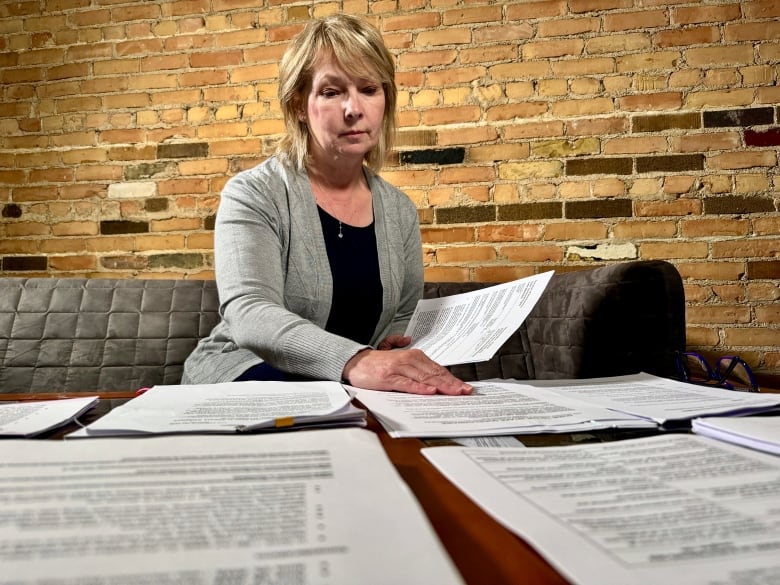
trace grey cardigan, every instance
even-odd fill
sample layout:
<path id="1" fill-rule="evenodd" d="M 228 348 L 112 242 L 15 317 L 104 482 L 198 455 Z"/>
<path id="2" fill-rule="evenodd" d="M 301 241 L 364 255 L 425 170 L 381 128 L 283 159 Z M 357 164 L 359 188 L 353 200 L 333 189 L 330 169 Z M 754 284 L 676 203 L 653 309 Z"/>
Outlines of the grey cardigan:
<path id="1" fill-rule="evenodd" d="M 340 380 L 345 363 L 365 345 L 324 331 L 330 310 L 332 294 L 332 277 L 317 208 L 307 174 L 290 168 L 273 157 L 253 168 L 242 172 L 228 181 L 222 193 L 215 228 L 214 255 L 221 319 L 208 337 L 202 339 L 185 362 L 182 383 L 213 383 L 233 380 L 250 367 L 264 361 L 275 367 L 298 375 L 325 380 Z M 365 170 L 372 196 L 380 275 L 383 288 L 382 312 L 371 341 L 372 346 L 389 334 L 403 333 L 423 290 L 422 246 L 416 207 L 404 193 L 369 171 Z"/>

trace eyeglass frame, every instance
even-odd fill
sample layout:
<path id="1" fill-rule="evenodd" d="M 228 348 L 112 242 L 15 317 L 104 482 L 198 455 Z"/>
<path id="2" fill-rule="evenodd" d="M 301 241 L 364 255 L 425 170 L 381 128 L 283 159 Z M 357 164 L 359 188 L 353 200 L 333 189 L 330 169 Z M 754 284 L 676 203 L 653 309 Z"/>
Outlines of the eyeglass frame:
<path id="1" fill-rule="evenodd" d="M 682 381 L 694 384 L 721 388 L 732 390 L 754 392 L 760 392 L 759 386 L 751 368 L 743 359 L 736 355 L 722 356 L 718 358 L 715 369 L 704 356 L 697 352 L 685 352 L 677 351 L 675 356 L 678 375 Z M 737 365 L 741 365 L 748 376 L 749 386 L 736 388 L 727 378 Z M 707 377 L 703 380 L 692 379 L 687 363 L 689 357 L 696 359 L 703 367 Z M 728 360 L 728 365 L 723 368 L 722 364 Z"/>

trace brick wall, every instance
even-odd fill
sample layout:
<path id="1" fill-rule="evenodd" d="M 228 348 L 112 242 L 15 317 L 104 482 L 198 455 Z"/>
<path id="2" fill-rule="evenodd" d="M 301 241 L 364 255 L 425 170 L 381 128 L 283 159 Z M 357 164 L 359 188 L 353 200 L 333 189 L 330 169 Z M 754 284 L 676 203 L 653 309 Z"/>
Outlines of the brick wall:
<path id="1" fill-rule="evenodd" d="M 401 130 L 398 145 L 383 175 L 408 193 L 419 209 L 428 280 L 507 280 L 549 269 L 574 270 L 637 258 L 663 258 L 675 263 L 686 281 L 688 345 L 712 354 L 739 353 L 761 372 L 780 374 L 780 232 L 778 154 L 780 150 L 780 4 L 774 0 L 696 2 L 683 0 L 559 0 L 498 3 L 448 0 L 358 1 L 301 3 L 272 0 L 197 0 L 126 2 L 122 0 L 21 0 L 0 4 L 0 271 L 1 275 L 186 278 L 212 278 L 212 229 L 221 186 L 229 176 L 266 158 L 282 128 L 275 98 L 277 62 L 286 44 L 308 18 L 340 10 L 368 16 L 380 28 L 397 58 Z"/>

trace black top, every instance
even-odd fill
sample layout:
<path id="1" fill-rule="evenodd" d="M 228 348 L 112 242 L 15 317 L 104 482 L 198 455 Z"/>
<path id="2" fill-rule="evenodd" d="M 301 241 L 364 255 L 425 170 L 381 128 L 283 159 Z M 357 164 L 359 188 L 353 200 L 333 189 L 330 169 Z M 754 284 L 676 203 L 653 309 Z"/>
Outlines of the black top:
<path id="1" fill-rule="evenodd" d="M 322 209 L 318 207 L 327 252 L 333 280 L 333 296 L 330 314 L 325 329 L 329 332 L 348 338 L 360 343 L 369 344 L 381 314 L 383 290 L 379 270 L 376 235 L 373 222 L 367 227 L 354 227 L 340 222 Z"/>

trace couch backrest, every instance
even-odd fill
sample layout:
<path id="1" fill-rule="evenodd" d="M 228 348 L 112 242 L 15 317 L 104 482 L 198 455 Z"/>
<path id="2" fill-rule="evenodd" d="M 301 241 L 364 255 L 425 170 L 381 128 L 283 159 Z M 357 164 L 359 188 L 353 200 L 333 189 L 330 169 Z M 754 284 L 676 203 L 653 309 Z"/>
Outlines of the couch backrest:
<path id="1" fill-rule="evenodd" d="M 157 384 L 179 384 L 183 363 L 200 338 L 208 334 L 218 320 L 218 296 L 214 281 L 191 280 L 0 278 L 0 392 L 42 392 L 108 390 L 132 390 Z M 558 379 L 610 376 L 644 371 L 664 376 L 674 375 L 674 352 L 685 348 L 684 297 L 681 278 L 673 265 L 662 261 L 636 261 L 554 275 L 537 305 L 524 323 L 489 361 L 451 367 L 460 378 L 471 381 L 491 378 Z M 425 297 L 445 296 L 484 287 L 490 283 L 425 283 Z"/>
<path id="2" fill-rule="evenodd" d="M 183 363 L 199 339 L 209 333 L 218 320 L 218 300 L 214 281 L 178 280 L 161 280 L 0 278 L 0 392 L 35 392 L 113 390 L 132 390 L 156 384 L 175 384 L 180 381 Z"/>

